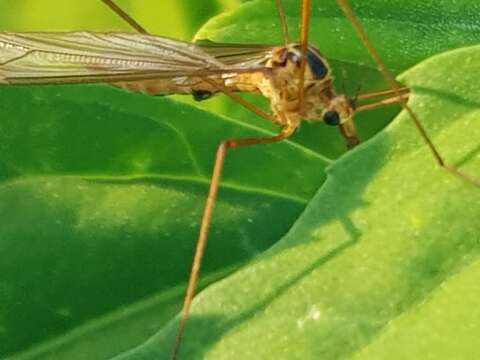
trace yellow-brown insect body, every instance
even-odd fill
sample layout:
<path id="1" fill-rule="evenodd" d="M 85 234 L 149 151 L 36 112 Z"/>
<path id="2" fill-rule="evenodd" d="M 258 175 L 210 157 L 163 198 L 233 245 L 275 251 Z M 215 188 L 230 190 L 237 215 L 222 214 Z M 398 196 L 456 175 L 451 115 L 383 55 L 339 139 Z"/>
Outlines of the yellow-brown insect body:
<path id="1" fill-rule="evenodd" d="M 137 81 L 118 82 L 112 83 L 112 85 L 134 92 L 142 92 L 151 95 L 169 95 L 173 94 L 186 95 L 190 95 L 196 91 L 203 92 L 211 92 L 212 94 L 218 92 L 218 89 L 211 84 L 206 82 L 200 78 L 196 77 L 181 77 L 183 76 L 171 79 L 152 79 Z"/>
<path id="2" fill-rule="evenodd" d="M 114 85 L 133 91 L 139 91 L 154 95 L 185 94 L 193 94 L 195 98 L 200 99 L 206 98 L 218 92 L 222 88 L 235 92 L 258 92 L 269 99 L 277 123 L 281 125 L 290 125 L 296 127 L 301 120 L 314 121 L 324 121 L 331 125 L 340 125 L 350 121 L 354 113 L 354 109 L 349 99 L 344 95 L 337 94 L 333 87 L 333 76 L 327 61 L 315 47 L 309 47 L 306 56 L 306 66 L 304 78 L 304 103 L 301 110 L 299 105 L 300 67 L 301 52 L 299 44 L 290 44 L 286 46 L 272 47 L 256 65 L 261 65 L 260 70 L 242 73 L 233 72 L 203 77 L 189 77 L 181 76 L 168 79 L 151 79 L 139 81 L 114 83 Z"/>
<path id="3" fill-rule="evenodd" d="M 284 46 L 270 46 L 246 44 L 220 44 L 210 43 L 197 45 L 163 37 L 122 33 L 102 33 L 82 32 L 60 33 L 22 33 L 0 32 L 0 84 L 58 84 L 104 82 L 133 91 L 143 92 L 154 95 L 191 94 L 199 101 L 221 91 L 240 92 L 258 92 L 269 99 L 274 117 L 273 122 L 295 128 L 302 119 L 324 121 L 331 125 L 342 125 L 350 121 L 354 110 L 347 97 L 335 93 L 332 84 L 331 68 L 318 50 L 309 45 L 305 55 L 305 75 L 302 83 L 300 45 L 295 43 Z M 300 106 L 300 93 L 304 95 Z"/>
<path id="4" fill-rule="evenodd" d="M 271 72 L 266 73 L 264 79 L 259 85 L 259 91 L 265 96 L 270 99 L 272 110 L 281 124 L 287 122 L 294 125 L 298 124 L 302 119 L 313 121 L 330 121 L 336 114 L 338 118 L 332 125 L 339 125 L 351 119 L 354 111 L 350 101 L 345 95 L 337 95 L 333 87 L 331 70 L 327 62 L 315 48 L 309 46 L 306 56 L 306 66 L 303 85 L 304 103 L 301 110 L 299 105 L 300 67 L 301 52 L 299 44 L 293 44 L 275 49 L 267 63 L 267 67 L 271 68 Z"/>

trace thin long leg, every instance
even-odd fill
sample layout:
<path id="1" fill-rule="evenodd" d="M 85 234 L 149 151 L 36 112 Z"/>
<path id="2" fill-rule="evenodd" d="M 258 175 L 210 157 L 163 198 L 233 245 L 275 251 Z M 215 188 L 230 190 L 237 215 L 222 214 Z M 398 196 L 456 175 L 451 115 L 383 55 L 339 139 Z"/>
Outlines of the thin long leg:
<path id="1" fill-rule="evenodd" d="M 211 181 L 207 198 L 202 218 L 191 270 L 181 312 L 181 317 L 171 356 L 171 360 L 176 360 L 178 355 L 190 309 L 191 303 L 193 299 L 198 281 L 202 261 L 207 241 L 208 232 L 219 185 L 224 162 L 228 150 L 243 146 L 268 144 L 280 141 L 288 137 L 293 133 L 297 126 L 293 125 L 288 125 L 283 127 L 280 133 L 273 137 L 259 138 L 250 138 L 225 140 L 221 142 L 217 149 Z M 215 86 L 226 95 L 256 114 L 278 124 L 277 119 L 245 100 L 222 85 L 217 83 L 210 79 L 204 78 L 203 80 L 210 83 Z"/>
<path id="2" fill-rule="evenodd" d="M 225 140 L 221 142 L 217 149 L 211 181 L 207 198 L 202 218 L 192 266 L 182 309 L 180 322 L 171 357 L 172 360 L 178 359 L 177 358 L 189 313 L 190 308 L 195 292 L 197 284 L 202 260 L 205 249 L 209 227 L 218 190 L 222 171 L 227 151 L 238 147 L 262 144 L 268 144 L 280 141 L 291 135 L 295 128 L 287 126 L 276 136 L 264 138 L 255 138 L 235 139 Z"/>
<path id="3" fill-rule="evenodd" d="M 376 50 L 369 39 L 364 28 L 353 12 L 347 0 L 335 0 L 350 21 L 360 39 L 377 65 L 382 74 L 394 93 L 403 109 L 407 112 L 410 118 L 431 151 L 439 166 L 469 182 L 476 186 L 480 186 L 480 181 L 469 176 L 461 172 L 454 167 L 446 165 L 443 158 L 436 148 L 416 115 L 408 105 L 406 99 L 402 98 L 402 94 L 399 86 L 396 82 L 392 74 L 384 64 Z"/>
<path id="4" fill-rule="evenodd" d="M 232 139 L 222 141 L 217 149 L 211 181 L 198 236 L 192 265 L 181 313 L 181 319 L 172 351 L 171 358 L 173 360 L 177 358 L 189 313 L 191 303 L 194 297 L 207 240 L 208 232 L 218 190 L 224 162 L 228 150 L 243 146 L 257 145 L 262 144 L 268 144 L 280 141 L 286 138 L 292 134 L 296 126 L 286 126 L 283 127 L 280 133 L 273 137 L 259 138 Z M 276 118 L 240 97 L 221 84 L 216 83 L 212 80 L 205 78 L 204 80 L 210 83 L 231 98 L 254 113 L 275 123 L 279 123 Z M 110 0 L 101 0 L 135 29 L 143 34 L 148 32 L 114 3 Z M 289 42 L 288 30 L 285 13 L 280 0 L 276 0 L 282 24 L 285 42 Z"/>
<path id="5" fill-rule="evenodd" d="M 257 115 L 266 119 L 274 123 L 281 124 L 273 115 L 266 112 L 261 109 L 255 105 L 244 99 L 240 96 L 232 91 L 222 84 L 215 81 L 204 76 L 203 80 L 219 90 L 226 95 L 236 102 Z"/>
<path id="6" fill-rule="evenodd" d="M 288 25 L 285 11 L 281 0 L 276 0 L 276 5 L 279 15 L 282 31 L 284 41 L 284 45 L 286 46 L 291 42 L 289 34 Z"/>
<path id="7" fill-rule="evenodd" d="M 140 33 L 144 34 L 148 34 L 147 30 L 146 30 L 137 22 L 129 15 L 111 0 L 100 0 L 118 15 L 134 29 Z"/>
<path id="8" fill-rule="evenodd" d="M 400 97 L 396 95 L 392 97 L 384 99 L 381 100 L 373 103 L 362 105 L 355 108 L 356 113 L 368 110 L 371 110 L 380 107 L 396 104 L 404 100 L 408 99 L 409 95 L 409 93 L 403 93 Z"/>
<path id="9" fill-rule="evenodd" d="M 299 92 L 298 96 L 299 100 L 299 110 L 301 113 L 304 105 L 304 78 L 306 67 L 306 57 L 308 45 L 309 26 L 310 18 L 311 0 L 303 0 L 302 3 L 301 12 L 302 16 L 301 27 L 301 40 L 300 38 L 301 46 L 301 56 L 299 76 Z"/>
<path id="10" fill-rule="evenodd" d="M 398 90 L 401 94 L 401 99 L 396 95 L 396 91 L 392 90 L 379 91 L 361 94 L 354 98 L 355 103 L 359 100 L 363 100 L 373 98 L 385 96 L 392 96 L 373 103 L 357 106 L 355 105 L 355 113 L 365 111 L 398 103 L 402 99 L 408 99 L 409 94 L 409 90 L 406 86 Z M 345 122 L 339 126 L 340 132 L 346 141 L 347 147 L 350 149 L 358 145 L 360 141 L 354 121 L 351 118 L 349 121 Z"/>
<path id="11" fill-rule="evenodd" d="M 360 94 L 355 97 L 356 100 L 360 100 L 369 99 L 373 97 L 377 97 L 390 96 L 399 95 L 396 93 L 400 92 L 402 95 L 406 93 L 408 94 L 411 90 L 407 87 L 402 87 L 397 90 L 392 90 L 392 89 L 380 91 L 365 93 Z"/>

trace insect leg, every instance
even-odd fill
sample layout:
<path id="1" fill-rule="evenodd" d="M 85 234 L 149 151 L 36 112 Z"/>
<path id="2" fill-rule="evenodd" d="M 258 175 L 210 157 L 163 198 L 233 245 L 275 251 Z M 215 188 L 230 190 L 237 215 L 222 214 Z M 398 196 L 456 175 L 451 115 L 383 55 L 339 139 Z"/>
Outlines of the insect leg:
<path id="1" fill-rule="evenodd" d="M 423 139 L 431 151 L 437 163 L 440 166 L 449 172 L 458 176 L 470 183 L 476 186 L 480 187 L 480 180 L 472 178 L 472 177 L 460 171 L 454 167 L 447 165 L 416 115 L 408 105 L 406 99 L 402 97 L 402 93 L 392 74 L 384 64 L 376 50 L 369 39 L 364 28 L 359 21 L 348 4 L 347 0 L 335 0 L 350 21 L 360 39 L 377 65 L 383 76 L 389 85 L 402 107 L 407 113 Z"/>
<path id="2" fill-rule="evenodd" d="M 100 0 L 106 5 L 126 22 L 134 29 L 140 33 L 144 34 L 148 34 L 147 30 L 145 30 L 142 26 L 123 10 L 116 4 L 115 4 L 113 0 Z"/>
<path id="3" fill-rule="evenodd" d="M 189 313 L 191 303 L 195 294 L 195 290 L 197 285 L 201 264 L 206 245 L 208 232 L 215 202 L 219 186 L 222 170 L 228 149 L 233 149 L 238 147 L 263 144 L 268 144 L 280 141 L 286 138 L 292 134 L 297 126 L 287 126 L 282 129 L 280 133 L 272 137 L 260 138 L 249 138 L 225 140 L 220 143 L 217 149 L 212 175 L 207 198 L 202 218 L 194 256 L 193 262 L 182 309 L 180 322 L 173 348 L 171 358 L 173 360 L 177 358 Z"/>
<path id="4" fill-rule="evenodd" d="M 369 99 L 373 97 L 375 97 L 392 96 L 397 95 L 397 91 L 401 93 L 402 94 L 407 94 L 411 91 L 406 87 L 402 87 L 397 90 L 392 90 L 392 89 L 380 91 L 366 93 L 360 94 L 355 97 L 355 100 L 362 100 Z"/>
<path id="5" fill-rule="evenodd" d="M 391 90 L 381 91 L 362 94 L 354 98 L 353 100 L 355 112 L 356 113 L 390 105 L 399 103 L 403 99 L 408 99 L 409 95 L 409 89 L 405 87 L 398 90 L 401 92 L 401 97 L 395 96 L 395 92 Z M 349 150 L 359 144 L 360 142 L 354 121 L 351 119 L 344 123 L 339 126 L 341 135 L 343 136 L 346 141 L 346 143 Z M 368 104 L 357 106 L 356 104 L 357 100 L 361 100 L 368 99 L 374 97 L 386 96 L 390 94 L 389 98 L 384 99 Z"/>
<path id="6" fill-rule="evenodd" d="M 376 102 L 359 106 L 355 107 L 355 112 L 359 112 L 373 109 L 398 103 L 404 99 L 408 99 L 409 95 L 409 93 L 407 92 L 403 92 L 400 97 L 396 96 L 394 96 L 384 99 L 380 100 Z"/>
<path id="7" fill-rule="evenodd" d="M 238 147 L 263 144 L 268 144 L 280 141 L 290 136 L 294 131 L 298 124 L 290 124 L 284 119 L 279 121 L 272 115 L 267 113 L 262 110 L 231 91 L 222 84 L 208 78 L 203 78 L 203 80 L 209 83 L 223 93 L 254 113 L 266 119 L 278 124 L 289 124 L 283 126 L 281 131 L 276 136 L 261 138 L 250 138 L 225 140 L 220 143 L 217 149 L 214 166 L 206 202 L 201 222 L 192 265 L 182 308 L 180 321 L 171 356 L 171 360 L 177 359 L 186 324 L 189 314 L 190 306 L 193 299 L 198 281 L 201 265 L 206 245 L 208 232 L 220 181 L 221 174 L 227 151 Z"/>
<path id="8" fill-rule="evenodd" d="M 299 77 L 299 92 L 298 96 L 299 102 L 299 111 L 301 112 L 303 108 L 304 102 L 304 78 L 306 67 L 306 57 L 308 45 L 309 24 L 310 20 L 311 0 L 303 0 L 302 3 L 301 12 L 302 16 L 301 25 L 301 37 L 300 41 L 301 45 L 301 55 Z"/>
<path id="9" fill-rule="evenodd" d="M 284 7 L 283 6 L 281 0 L 276 0 L 276 5 L 279 15 L 283 36 L 285 46 L 287 46 L 291 41 L 290 39 L 288 27 L 287 20 Z"/>

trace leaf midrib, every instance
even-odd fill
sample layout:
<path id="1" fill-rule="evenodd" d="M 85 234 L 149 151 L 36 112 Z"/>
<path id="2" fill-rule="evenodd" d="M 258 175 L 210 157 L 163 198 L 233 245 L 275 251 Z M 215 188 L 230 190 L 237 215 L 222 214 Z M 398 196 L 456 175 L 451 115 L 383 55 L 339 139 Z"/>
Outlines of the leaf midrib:
<path id="1" fill-rule="evenodd" d="M 181 176 L 162 174 L 142 174 L 119 176 L 93 175 L 47 174 L 43 175 L 23 175 L 6 181 L 0 182 L 0 191 L 8 187 L 14 186 L 23 182 L 37 181 L 43 179 L 76 179 L 95 182 L 110 182 L 114 181 L 118 183 L 123 182 L 128 182 L 142 180 L 164 180 L 181 183 L 187 183 L 206 186 L 210 185 L 210 178 L 190 176 Z M 257 187 L 247 186 L 243 186 L 227 181 L 223 181 L 220 185 L 221 188 L 237 191 L 241 193 L 254 194 L 280 199 L 287 200 L 302 205 L 306 205 L 310 199 L 288 194 L 283 194 L 279 192 Z"/>

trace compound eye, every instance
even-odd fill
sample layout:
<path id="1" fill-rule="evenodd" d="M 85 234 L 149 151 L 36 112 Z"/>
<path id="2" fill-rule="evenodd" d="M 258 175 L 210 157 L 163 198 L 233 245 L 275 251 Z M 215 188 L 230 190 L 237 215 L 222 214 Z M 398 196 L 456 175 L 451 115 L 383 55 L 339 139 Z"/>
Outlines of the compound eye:
<path id="1" fill-rule="evenodd" d="M 340 116 L 338 112 L 336 111 L 328 111 L 324 113 L 323 118 L 324 122 L 329 125 L 334 126 L 339 125 L 340 123 Z"/>

